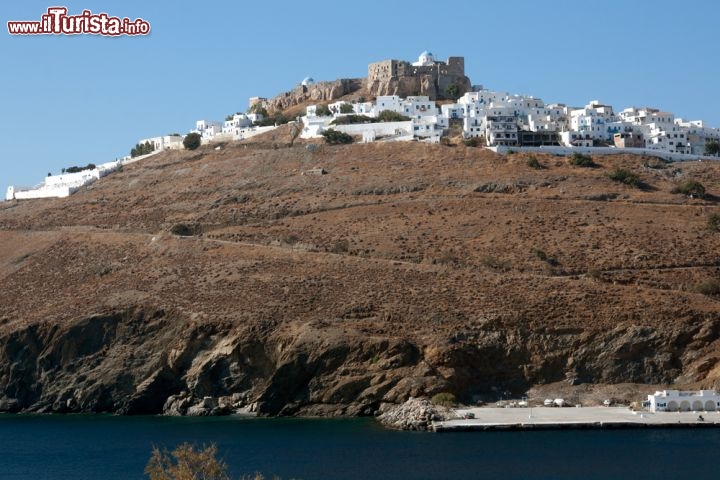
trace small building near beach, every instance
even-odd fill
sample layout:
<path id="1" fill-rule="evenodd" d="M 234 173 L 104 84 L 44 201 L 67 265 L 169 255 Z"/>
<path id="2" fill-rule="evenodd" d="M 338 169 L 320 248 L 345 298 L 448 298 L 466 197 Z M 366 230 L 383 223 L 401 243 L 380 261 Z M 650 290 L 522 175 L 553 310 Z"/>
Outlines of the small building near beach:
<path id="1" fill-rule="evenodd" d="M 720 411 L 720 394 L 712 390 L 689 391 L 667 390 L 657 391 L 654 394 L 648 395 L 648 407 L 650 411 L 654 412 L 669 411 L 667 412 L 686 411 Z"/>

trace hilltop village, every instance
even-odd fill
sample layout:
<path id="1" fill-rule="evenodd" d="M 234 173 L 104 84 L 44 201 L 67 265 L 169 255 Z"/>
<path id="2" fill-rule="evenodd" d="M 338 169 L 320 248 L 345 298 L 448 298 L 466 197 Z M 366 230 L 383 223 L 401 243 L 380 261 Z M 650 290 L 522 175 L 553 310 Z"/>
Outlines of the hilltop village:
<path id="1" fill-rule="evenodd" d="M 500 153 L 510 150 L 535 149 L 555 154 L 584 153 L 634 153 L 658 156 L 671 161 L 710 159 L 717 158 L 720 129 L 707 127 L 702 120 L 687 121 L 661 109 L 629 107 L 617 112 L 612 107 L 594 99 L 581 108 L 558 103 L 547 104 L 539 98 L 490 90 L 472 83 L 464 73 L 464 57 L 451 57 L 446 61 L 437 60 L 431 52 L 423 51 L 416 62 L 389 60 L 369 64 L 367 78 L 318 83 L 308 76 L 292 91 L 271 100 L 260 97 L 251 97 L 248 112 L 228 116 L 225 121 L 199 120 L 190 132 L 200 135 L 203 144 L 216 142 L 241 141 L 277 128 L 268 113 L 303 99 L 307 105 L 304 114 L 290 121 L 301 127 L 299 137 L 306 139 L 322 138 L 324 133 L 332 129 L 355 137 L 364 142 L 391 141 L 417 141 L 439 143 L 450 135 L 457 134 L 469 145 L 484 146 Z M 50 175 L 40 184 L 31 188 L 8 186 L 5 200 L 57 197 L 64 197 L 126 164 L 165 150 L 183 148 L 183 136 L 177 134 L 141 139 L 138 145 L 147 145 L 152 153 L 135 157 L 130 156 L 78 172 Z M 359 94 L 348 95 L 364 91 L 371 99 Z"/>

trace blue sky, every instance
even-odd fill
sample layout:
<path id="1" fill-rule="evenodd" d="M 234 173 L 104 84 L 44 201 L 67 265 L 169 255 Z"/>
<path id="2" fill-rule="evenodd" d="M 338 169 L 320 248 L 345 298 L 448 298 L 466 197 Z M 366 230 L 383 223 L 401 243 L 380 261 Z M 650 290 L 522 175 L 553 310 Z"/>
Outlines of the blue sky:
<path id="1" fill-rule="evenodd" d="M 369 62 L 392 58 L 413 60 L 426 48 L 442 59 L 452 55 L 465 56 L 466 72 L 473 82 L 492 89 L 533 95 L 546 101 L 581 106 L 596 98 L 619 109 L 630 106 L 651 106 L 671 111 L 685 119 L 703 119 L 712 127 L 720 127 L 717 90 L 720 73 L 717 51 L 720 41 L 717 31 L 720 3 L 714 0 L 687 0 L 681 3 L 664 0 L 563 0 L 495 2 L 475 0 L 435 1 L 285 1 L 243 2 L 218 0 L 210 2 L 93 1 L 45 2 L 28 0 L 2 3 L 0 44 L 3 66 L 0 76 L 0 130 L 5 134 L 0 156 L 0 187 L 38 184 L 48 172 L 59 173 L 62 167 L 106 162 L 125 155 L 140 138 L 190 130 L 198 119 L 223 120 L 226 114 L 247 110 L 248 96 L 271 96 L 290 89 L 308 74 L 317 80 L 365 76 Z M 6 21 L 39 20 L 50 6 L 66 5 L 69 14 L 80 14 L 83 10 L 149 21 L 152 30 L 149 36 L 121 37 L 40 35 L 18 36 L 7 34 Z"/>

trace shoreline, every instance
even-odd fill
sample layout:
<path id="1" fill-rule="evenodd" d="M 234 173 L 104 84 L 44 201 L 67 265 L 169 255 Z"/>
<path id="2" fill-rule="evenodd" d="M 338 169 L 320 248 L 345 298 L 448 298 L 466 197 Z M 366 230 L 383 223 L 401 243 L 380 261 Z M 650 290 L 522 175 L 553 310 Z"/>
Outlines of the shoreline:
<path id="1" fill-rule="evenodd" d="M 486 407 L 484 408 L 467 408 L 454 410 L 458 418 L 444 421 L 433 421 L 430 426 L 430 430 L 436 432 L 501 431 L 534 430 L 590 429 L 628 429 L 651 428 L 720 428 L 720 412 L 659 412 L 633 411 L 626 407 L 562 407 L 500 408 Z M 465 418 L 472 415 L 475 418 Z"/>

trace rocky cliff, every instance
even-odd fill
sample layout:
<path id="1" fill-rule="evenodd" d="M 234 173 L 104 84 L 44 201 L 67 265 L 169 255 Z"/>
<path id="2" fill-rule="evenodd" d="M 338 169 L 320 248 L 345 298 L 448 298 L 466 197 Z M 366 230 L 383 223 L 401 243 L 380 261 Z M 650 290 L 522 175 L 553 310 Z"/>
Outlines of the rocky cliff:
<path id="1" fill-rule="evenodd" d="M 383 95 L 397 95 L 403 98 L 410 96 L 420 95 L 427 96 L 432 100 L 443 99 L 447 97 L 446 91 L 439 86 L 432 76 L 428 75 L 420 75 L 416 76 L 404 76 L 394 77 L 383 80 L 367 80 L 365 88 L 371 98 Z M 453 84 L 458 88 L 458 97 L 471 90 L 471 80 L 467 77 L 458 77 Z"/>
<path id="2" fill-rule="evenodd" d="M 264 142 L 161 154 L 129 166 L 64 199 L 2 203 L 0 211 L 0 411 L 157 413 L 201 415 L 248 411 L 269 415 L 369 415 L 410 398 L 449 390 L 462 400 L 495 399 L 506 392 L 519 396 L 538 386 L 635 384 L 632 392 L 661 386 L 718 388 L 720 377 L 720 320 L 717 283 L 720 272 L 720 235 L 708 226 L 708 219 L 717 209 L 716 198 L 691 199 L 672 193 L 673 187 L 686 179 L 700 180 L 710 193 L 720 191 L 720 166 L 706 162 L 661 166 L 633 156 L 596 158 L 598 169 L 578 169 L 560 157 L 536 155 L 544 169 L 531 169 L 522 155 L 499 156 L 479 149 L 409 144 L 277 148 L 277 137 Z M 611 181 L 606 173 L 618 167 L 639 174 L 647 188 L 639 189 Z M 329 172 L 319 177 L 302 173 L 317 166 Z M 487 184 L 510 185 L 514 188 L 488 191 Z"/>
<path id="3" fill-rule="evenodd" d="M 281 94 L 269 100 L 266 108 L 270 111 L 283 111 L 299 105 L 319 103 L 330 103 L 344 96 L 358 92 L 363 87 L 364 79 L 339 79 L 334 81 L 327 81 L 314 83 L 306 86 L 300 85 L 296 87 L 292 90 Z"/>

